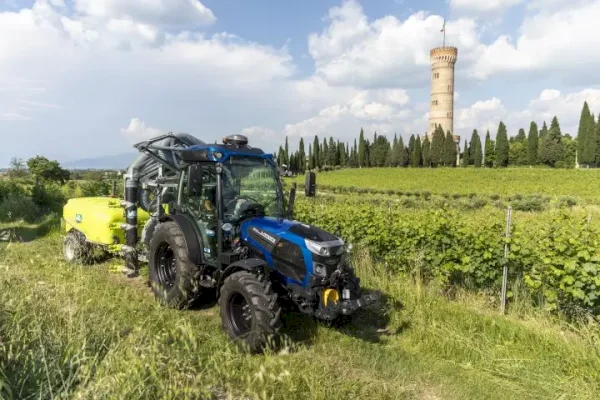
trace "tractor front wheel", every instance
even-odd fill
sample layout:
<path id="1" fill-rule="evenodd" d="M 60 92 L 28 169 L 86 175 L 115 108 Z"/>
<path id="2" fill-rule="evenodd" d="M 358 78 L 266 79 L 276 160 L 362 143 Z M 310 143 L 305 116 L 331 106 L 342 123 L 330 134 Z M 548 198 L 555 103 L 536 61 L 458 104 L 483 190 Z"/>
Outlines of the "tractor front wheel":
<path id="1" fill-rule="evenodd" d="M 150 241 L 148 265 L 150 282 L 155 296 L 159 302 L 173 308 L 184 308 L 190 305 L 199 295 L 200 288 L 197 277 L 198 267 L 188 259 L 186 244 L 183 233 L 176 222 L 168 221 L 157 225 Z"/>
<path id="2" fill-rule="evenodd" d="M 222 327 L 228 334 L 230 338 L 244 349 L 254 353 L 260 352 L 269 344 L 276 345 L 275 341 L 279 339 L 279 333 L 282 325 L 281 318 L 281 309 L 277 295 L 273 290 L 270 282 L 264 275 L 260 277 L 248 271 L 239 271 L 226 278 L 220 291 L 219 304 Z"/>

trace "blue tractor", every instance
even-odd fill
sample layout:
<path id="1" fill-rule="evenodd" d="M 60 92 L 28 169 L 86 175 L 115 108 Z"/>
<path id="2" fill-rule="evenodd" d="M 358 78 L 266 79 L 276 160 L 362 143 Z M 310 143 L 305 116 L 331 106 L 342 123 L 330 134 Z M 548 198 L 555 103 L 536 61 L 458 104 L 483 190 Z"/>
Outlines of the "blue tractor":
<path id="1" fill-rule="evenodd" d="M 214 293 L 218 299 L 222 327 L 232 339 L 253 352 L 260 351 L 270 341 L 279 337 L 282 324 L 282 305 L 291 304 L 301 312 L 325 321 L 347 320 L 356 310 L 378 301 L 379 293 L 361 294 L 360 282 L 349 262 L 349 250 L 342 239 L 317 227 L 293 220 L 293 207 L 296 188 L 293 184 L 286 204 L 280 176 L 273 156 L 249 145 L 246 136 L 234 135 L 224 138 L 222 144 L 206 144 L 188 136 L 178 137 L 170 134 L 135 146 L 144 154 L 131 165 L 125 177 L 125 233 L 127 244 L 124 248 L 126 264 L 125 272 L 131 277 L 138 274 L 138 260 L 145 259 L 148 263 L 150 282 L 157 300 L 170 307 L 184 308 L 207 293 Z M 137 207 L 141 207 L 152 216 L 145 225 L 138 241 Z M 311 185 L 314 195 L 314 173 Z"/>

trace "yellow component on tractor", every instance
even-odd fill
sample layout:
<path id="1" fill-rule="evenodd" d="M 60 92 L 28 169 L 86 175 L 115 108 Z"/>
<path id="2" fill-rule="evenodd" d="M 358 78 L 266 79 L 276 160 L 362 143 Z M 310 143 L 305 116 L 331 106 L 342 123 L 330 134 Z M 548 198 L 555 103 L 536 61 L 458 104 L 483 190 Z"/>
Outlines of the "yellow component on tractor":
<path id="1" fill-rule="evenodd" d="M 322 294 L 322 298 L 323 306 L 327 307 L 330 303 L 337 304 L 339 300 L 339 294 L 337 290 L 335 289 L 329 288 L 324 290 Z"/>
<path id="2" fill-rule="evenodd" d="M 63 209 L 64 228 L 67 233 L 73 228 L 83 233 L 89 242 L 104 245 L 125 244 L 125 233 L 121 228 L 121 224 L 125 223 L 124 209 L 120 206 L 120 199 L 105 197 L 86 197 L 69 199 Z M 150 217 L 149 213 L 138 207 L 138 237 L 140 237 L 144 225 Z"/>

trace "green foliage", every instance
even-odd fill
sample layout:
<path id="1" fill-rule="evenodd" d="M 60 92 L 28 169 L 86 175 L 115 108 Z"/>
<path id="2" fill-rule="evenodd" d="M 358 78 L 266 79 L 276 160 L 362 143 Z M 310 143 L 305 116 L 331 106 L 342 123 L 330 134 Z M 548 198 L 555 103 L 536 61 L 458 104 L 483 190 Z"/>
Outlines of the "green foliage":
<path id="1" fill-rule="evenodd" d="M 489 129 L 486 134 L 485 141 L 485 153 L 484 157 L 485 157 L 484 163 L 487 168 L 491 167 L 494 165 L 495 157 L 495 146 L 494 141 L 492 141 L 490 136 Z"/>
<path id="2" fill-rule="evenodd" d="M 434 131 L 433 134 L 430 148 L 431 166 L 436 167 L 444 164 L 443 154 L 444 154 L 445 135 L 442 128 L 439 124 Z"/>
<path id="3" fill-rule="evenodd" d="M 379 135 L 375 140 L 371 146 L 370 153 L 371 162 L 371 166 L 376 167 L 381 167 L 386 166 L 386 162 L 388 158 L 388 154 L 391 150 L 390 149 L 390 144 L 384 135 Z"/>
<path id="4" fill-rule="evenodd" d="M 528 152 L 525 141 L 514 141 L 509 144 L 509 164 L 517 166 L 528 165 Z"/>
<path id="5" fill-rule="evenodd" d="M 421 166 L 422 162 L 421 142 L 419 136 L 417 136 L 415 141 L 411 159 L 411 163 L 413 167 L 417 167 Z"/>
<path id="6" fill-rule="evenodd" d="M 297 204 L 296 215 L 299 220 L 318 225 L 343 237 L 350 242 L 366 246 L 374 257 L 396 273 L 410 273 L 415 256 L 423 260 L 420 270 L 421 277 L 427 281 L 432 280 L 444 286 L 457 286 L 477 291 L 499 293 L 502 269 L 504 262 L 504 239 L 505 216 L 503 210 L 487 211 L 465 218 L 451 209 L 407 211 L 415 206 L 414 200 L 407 199 L 401 204 L 404 208 L 381 206 L 371 203 L 348 202 L 337 199 L 331 201 L 317 200 L 300 200 Z M 519 280 L 547 304 L 564 312 L 573 307 L 600 314 L 600 229 L 568 214 L 550 213 L 536 219 L 533 225 L 528 219 L 515 217 L 513 223 L 513 235 L 510 240 L 510 275 Z M 515 196 L 512 204 L 515 210 L 530 210 L 547 205 L 548 198 L 542 196 Z M 471 200 L 463 200 L 467 210 Z"/>
<path id="7" fill-rule="evenodd" d="M 533 243 L 525 239 L 521 236 L 517 236 L 512 248 L 511 260 L 519 260 L 524 267 L 524 278 L 527 285 L 541 294 L 550 309 L 560 309 L 566 312 L 573 312 L 573 310 L 584 310 L 599 315 L 600 311 L 600 232 L 597 227 L 592 227 L 586 220 L 574 218 L 571 214 L 564 212 L 554 217 L 549 223 L 538 227 L 539 231 Z"/>
<path id="8" fill-rule="evenodd" d="M 495 165 L 498 167 L 507 167 L 509 160 L 509 144 L 507 134 L 507 130 L 505 124 L 501 121 L 500 121 L 496 138 L 495 155 Z"/>
<path id="9" fill-rule="evenodd" d="M 535 122 L 531 122 L 527 141 L 528 161 L 529 165 L 533 165 L 537 164 L 538 157 L 538 153 L 539 137 L 537 125 Z"/>
<path id="10" fill-rule="evenodd" d="M 87 197 L 105 196 L 110 194 L 110 183 L 107 181 L 90 181 L 82 183 L 81 188 L 82 196 Z"/>
<path id="11" fill-rule="evenodd" d="M 422 154 L 423 166 L 428 168 L 431 164 L 430 142 L 428 135 L 426 135 L 424 140 L 422 144 Z"/>
<path id="12" fill-rule="evenodd" d="M 555 116 L 551 121 L 551 126 L 547 134 L 544 135 L 540 148 L 540 161 L 545 164 L 551 167 L 555 167 L 557 162 L 562 161 L 564 157 L 564 151 L 562 141 L 562 136 L 558 120 Z"/>
<path id="13" fill-rule="evenodd" d="M 359 134 L 358 153 L 358 163 L 359 167 L 366 167 L 366 147 L 363 128 L 361 128 L 360 135 Z"/>
<path id="14" fill-rule="evenodd" d="M 584 103 L 580 118 L 577 137 L 578 141 L 578 146 L 579 162 L 581 165 L 590 166 L 595 164 L 596 144 L 595 123 L 594 118 L 589 109 L 587 102 Z"/>
<path id="15" fill-rule="evenodd" d="M 457 150 L 457 146 L 450 131 L 447 131 L 445 138 L 443 156 L 444 161 L 444 165 L 453 167 L 456 166 Z"/>

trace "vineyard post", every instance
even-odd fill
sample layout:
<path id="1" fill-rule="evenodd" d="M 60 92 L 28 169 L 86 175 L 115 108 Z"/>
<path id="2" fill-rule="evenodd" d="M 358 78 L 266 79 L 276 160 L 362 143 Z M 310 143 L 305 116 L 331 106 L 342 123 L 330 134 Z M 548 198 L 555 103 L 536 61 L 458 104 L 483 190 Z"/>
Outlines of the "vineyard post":
<path id="1" fill-rule="evenodd" d="M 504 253 L 504 257 L 503 274 L 502 281 L 501 304 L 501 313 L 505 315 L 506 303 L 507 290 L 508 268 L 508 260 L 509 250 L 508 239 L 505 244 Z M 509 205 L 506 212 L 506 230 L 505 235 L 506 239 L 510 238 L 510 233 L 512 214 L 512 209 Z"/>

